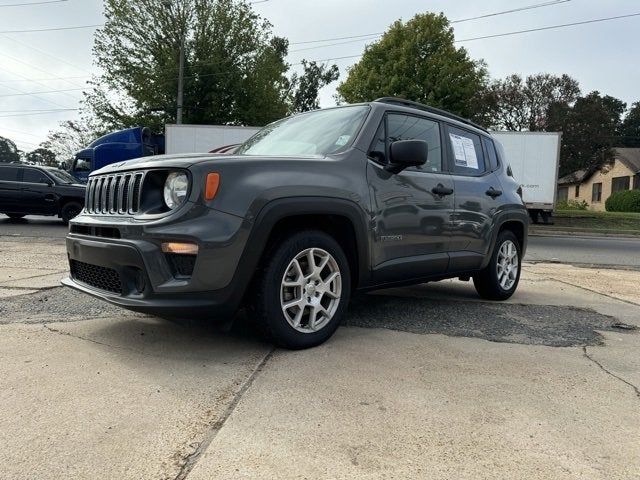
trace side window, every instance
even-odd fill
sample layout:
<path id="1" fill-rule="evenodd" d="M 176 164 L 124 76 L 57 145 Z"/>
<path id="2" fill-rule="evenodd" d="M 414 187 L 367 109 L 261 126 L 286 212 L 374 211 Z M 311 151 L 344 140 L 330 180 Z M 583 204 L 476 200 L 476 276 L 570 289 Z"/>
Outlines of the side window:
<path id="1" fill-rule="evenodd" d="M 369 151 L 369 157 L 378 162 L 384 164 L 388 162 L 387 154 L 389 145 L 394 141 L 403 140 L 417 139 L 426 141 L 428 148 L 428 158 L 426 164 L 418 167 L 411 167 L 420 171 L 431 172 L 438 172 L 442 171 L 442 151 L 440 139 L 440 130 L 438 122 L 424 118 L 409 115 L 395 114 L 388 114 L 386 118 L 386 124 L 387 132 L 385 135 L 385 121 L 382 122 L 376 133 Z"/>
<path id="2" fill-rule="evenodd" d="M 23 182 L 28 183 L 46 183 L 50 180 L 41 172 L 37 170 L 31 169 L 25 169 L 23 175 Z"/>
<path id="3" fill-rule="evenodd" d="M 447 131 L 447 139 L 450 143 L 452 162 L 454 166 L 454 173 L 460 175 L 478 176 L 486 171 L 485 161 L 480 136 L 478 135 L 456 127 L 448 126 Z"/>
<path id="4" fill-rule="evenodd" d="M 418 170 L 428 172 L 438 172 L 442 171 L 442 152 L 441 148 L 439 123 L 433 120 L 408 115 L 394 114 L 389 114 L 387 118 L 389 144 L 395 141 L 402 140 L 423 140 L 427 143 L 428 149 L 428 153 L 427 162 L 423 165 L 415 168 Z"/>
<path id="5" fill-rule="evenodd" d="M 74 166 L 74 170 L 77 171 L 87 171 L 87 172 L 91 170 L 91 164 L 90 159 L 80 158 L 79 158 L 75 160 Z"/>
<path id="6" fill-rule="evenodd" d="M 12 167 L 0 167 L 0 181 L 17 181 L 18 175 L 18 168 Z"/>
<path id="7" fill-rule="evenodd" d="M 483 142 L 485 146 L 487 152 L 489 167 L 490 170 L 495 170 L 499 164 L 496 149 L 493 141 L 487 138 L 483 138 Z"/>

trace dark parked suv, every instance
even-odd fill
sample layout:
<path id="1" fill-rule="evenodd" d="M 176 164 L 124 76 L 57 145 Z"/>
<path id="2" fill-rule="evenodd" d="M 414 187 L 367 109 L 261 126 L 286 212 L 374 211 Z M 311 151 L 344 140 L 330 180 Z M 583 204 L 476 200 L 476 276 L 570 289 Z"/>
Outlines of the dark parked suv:
<path id="1" fill-rule="evenodd" d="M 14 219 L 23 217 L 27 215 L 54 215 L 59 217 L 66 223 L 72 218 L 79 214 L 84 205 L 85 197 L 85 186 L 81 184 L 73 177 L 63 170 L 57 168 L 12 164 L 0 164 L 0 212 L 5 214 Z"/>
<path id="2" fill-rule="evenodd" d="M 345 313 L 352 292 L 458 277 L 473 282 L 481 297 L 500 301 L 511 297 L 517 286 L 526 245 L 528 218 L 516 181 L 509 175 L 502 149 L 484 129 L 463 119 L 426 106 L 398 99 L 384 98 L 377 101 L 304 113 L 270 124 L 242 145 L 233 155 L 187 155 L 144 158 L 106 167 L 90 175 L 84 212 L 72 221 L 67 241 L 71 274 L 62 283 L 126 308 L 169 318 L 226 317 L 244 303 L 267 335 L 278 344 L 292 349 L 315 346 L 332 336 Z"/>

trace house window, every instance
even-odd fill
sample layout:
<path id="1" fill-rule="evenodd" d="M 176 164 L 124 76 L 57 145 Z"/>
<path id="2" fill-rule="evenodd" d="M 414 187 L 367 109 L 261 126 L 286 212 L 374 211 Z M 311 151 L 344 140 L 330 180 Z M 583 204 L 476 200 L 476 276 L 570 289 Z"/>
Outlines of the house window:
<path id="1" fill-rule="evenodd" d="M 592 187 L 592 202 L 601 202 L 602 198 L 602 183 L 594 183 Z"/>
<path id="2" fill-rule="evenodd" d="M 558 187 L 557 195 L 558 199 L 558 201 L 567 201 L 568 199 L 568 187 L 564 186 L 566 187 Z"/>
<path id="3" fill-rule="evenodd" d="M 629 176 L 626 176 L 622 177 L 616 177 L 612 179 L 612 193 L 614 193 L 625 190 L 629 190 L 630 182 L 630 178 Z"/>
<path id="4" fill-rule="evenodd" d="M 576 185 L 575 188 L 575 198 L 578 198 L 580 194 L 580 185 Z"/>
<path id="5" fill-rule="evenodd" d="M 640 173 L 634 176 L 633 189 L 636 190 L 640 190 Z"/>

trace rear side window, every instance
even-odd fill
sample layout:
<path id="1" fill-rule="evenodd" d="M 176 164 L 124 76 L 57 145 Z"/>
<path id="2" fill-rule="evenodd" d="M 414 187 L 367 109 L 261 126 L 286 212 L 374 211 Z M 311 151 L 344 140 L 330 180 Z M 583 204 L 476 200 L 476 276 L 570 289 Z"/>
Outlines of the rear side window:
<path id="1" fill-rule="evenodd" d="M 382 122 L 374 138 L 369 154 L 371 158 L 380 163 L 387 163 L 389 145 L 395 141 L 404 140 L 424 140 L 428 147 L 428 156 L 426 164 L 410 168 L 426 172 L 442 172 L 442 154 L 439 123 L 433 120 L 416 116 L 390 113 L 386 118 L 386 134 L 385 130 L 385 121 Z"/>
<path id="2" fill-rule="evenodd" d="M 488 161 L 490 170 L 494 170 L 499 166 L 498 158 L 495 146 L 493 141 L 487 138 L 483 138 L 483 142 L 485 146 L 487 153 Z"/>
<path id="3" fill-rule="evenodd" d="M 33 169 L 25 169 L 23 175 L 23 182 L 28 183 L 46 183 L 49 181 L 45 175 L 41 172 L 37 170 Z"/>
<path id="4" fill-rule="evenodd" d="M 14 167 L 0 167 L 0 181 L 17 181 L 19 169 Z"/>
<path id="5" fill-rule="evenodd" d="M 455 174 L 475 176 L 483 174 L 486 170 L 484 155 L 480 136 L 471 132 L 448 125 L 447 132 L 447 141 L 449 142 L 451 158 Z"/>

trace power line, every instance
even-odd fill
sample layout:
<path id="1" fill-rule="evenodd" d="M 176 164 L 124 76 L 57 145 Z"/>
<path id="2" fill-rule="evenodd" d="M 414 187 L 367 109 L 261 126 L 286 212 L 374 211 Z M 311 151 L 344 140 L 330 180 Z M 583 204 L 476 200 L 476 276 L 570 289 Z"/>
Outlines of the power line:
<path id="1" fill-rule="evenodd" d="M 0 4 L 0 8 L 5 7 L 12 7 L 25 6 L 40 5 L 47 4 L 60 3 L 68 1 L 69 0 L 48 0 L 44 1 L 40 1 L 27 3 L 3 4 Z"/>
<path id="2" fill-rule="evenodd" d="M 67 108 L 67 107 L 49 99 L 42 97 L 40 97 L 34 94 L 33 96 L 43 101 L 61 108 Z M 8 73 L 16 76 L 21 77 L 26 79 L 26 77 L 18 73 L 12 72 L 1 67 L 0 66 L 0 71 L 4 71 Z M 5 88 L 9 88 L 10 90 L 15 91 L 19 93 L 28 93 L 23 90 L 10 86 L 4 85 Z M 48 88 L 46 85 L 39 82 L 35 82 Z"/>
<path id="3" fill-rule="evenodd" d="M 36 29 L 14 30 L 8 30 L 0 31 L 0 34 L 30 33 L 46 32 L 55 31 L 72 30 L 92 28 L 97 28 L 105 25 L 103 24 L 93 24 L 91 25 L 72 26 L 66 27 L 56 27 Z"/>
<path id="4" fill-rule="evenodd" d="M 56 111 L 76 110 L 77 109 L 67 108 L 61 108 L 59 109 L 30 109 L 8 110 L 0 110 L 0 113 L 24 113 L 22 112 L 29 113 L 46 113 Z"/>
<path id="5" fill-rule="evenodd" d="M 78 70 L 90 73 L 87 69 L 76 65 L 63 58 L 60 58 L 43 50 L 37 48 L 25 42 L 12 38 L 9 36 L 0 34 L 0 36 L 6 39 L 23 46 L 39 53 L 42 55 L 49 57 L 57 61 L 57 62 L 61 62 L 66 64 Z"/>
<path id="6" fill-rule="evenodd" d="M 555 0 L 546 2 L 503 11 L 480 15 L 481 16 L 472 17 L 450 21 L 450 24 L 467 22 L 469 21 L 508 14 L 528 10 L 557 5 L 560 4 L 569 2 L 572 0 Z M 336 40 L 358 39 L 366 37 L 380 36 L 386 32 L 375 32 L 371 33 L 358 35 L 338 37 L 324 39 L 296 42 L 291 42 L 290 45 L 296 45 L 316 43 L 321 43 Z"/>
<path id="7" fill-rule="evenodd" d="M 502 33 L 468 38 L 453 41 L 456 43 L 474 41 L 478 40 L 511 36 L 520 34 L 536 32 L 582 25 L 608 21 L 633 17 L 640 16 L 640 12 L 636 13 L 616 16 L 590 20 L 535 28 Z M 369 39 L 360 39 L 324 45 L 294 50 L 288 53 L 294 53 L 300 51 L 346 44 Z M 350 57 L 341 57 L 345 59 Z"/>
<path id="8" fill-rule="evenodd" d="M 64 112 L 72 111 L 76 111 L 79 109 L 75 108 L 70 108 L 72 109 L 61 109 L 46 111 L 34 112 L 24 113 L 20 113 L 4 115 L 0 115 L 0 118 L 16 117 L 25 116 L 37 115 L 48 114 L 56 114 Z"/>
<path id="9" fill-rule="evenodd" d="M 72 89 L 52 90 L 33 92 L 25 92 L 13 94 L 4 94 L 0 95 L 0 98 L 8 97 L 25 96 L 29 96 L 42 94 L 61 93 L 65 92 L 80 91 L 85 89 L 83 88 L 74 88 Z"/>
<path id="10" fill-rule="evenodd" d="M 636 13 L 617 16 L 578 22 L 568 23 L 536 28 L 504 33 L 470 38 L 458 40 L 455 42 L 465 42 L 485 39 L 502 37 L 534 32 L 556 29 L 580 25 L 590 24 L 595 23 L 640 16 L 640 12 Z"/>
<path id="11" fill-rule="evenodd" d="M 9 83 L 37 82 L 51 81 L 55 81 L 71 79 L 83 79 L 91 77 L 87 75 L 82 76 L 73 76 L 49 78 L 38 78 L 34 79 L 16 80 L 0 80 L 0 84 Z"/>

